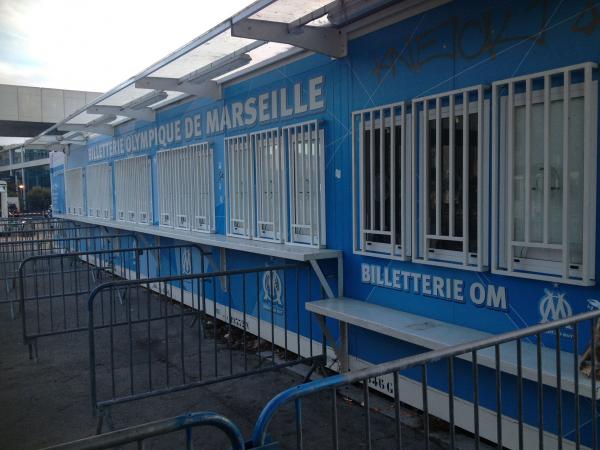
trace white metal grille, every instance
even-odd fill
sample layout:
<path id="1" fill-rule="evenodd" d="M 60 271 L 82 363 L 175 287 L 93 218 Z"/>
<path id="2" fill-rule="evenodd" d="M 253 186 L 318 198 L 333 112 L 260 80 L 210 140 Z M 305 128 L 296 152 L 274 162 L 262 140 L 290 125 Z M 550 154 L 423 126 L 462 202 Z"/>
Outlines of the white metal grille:
<path id="1" fill-rule="evenodd" d="M 84 202 L 84 193 L 83 172 L 82 168 L 77 168 L 75 169 L 70 169 L 65 171 L 65 198 L 67 214 L 78 215 L 85 215 Z"/>
<path id="2" fill-rule="evenodd" d="M 354 215 L 353 232 L 355 253 L 372 254 L 403 259 L 409 255 L 410 221 L 405 219 L 410 213 L 410 188 L 406 168 L 410 163 L 410 152 L 406 149 L 409 142 L 410 127 L 406 126 L 410 119 L 403 102 L 354 112 L 352 116 L 353 124 L 353 195 Z"/>
<path id="3" fill-rule="evenodd" d="M 115 189 L 117 220 L 143 224 L 149 224 L 151 221 L 152 201 L 151 192 L 151 160 L 146 156 L 140 156 L 116 161 L 114 166 L 115 174 Z"/>
<path id="4" fill-rule="evenodd" d="M 207 143 L 203 143 L 195 145 L 157 152 L 158 186 L 159 210 L 160 225 L 182 229 L 192 229 L 197 231 L 210 232 L 214 231 L 213 163 L 213 154 Z"/>
<path id="5" fill-rule="evenodd" d="M 597 126 L 597 82 L 593 80 L 593 70 L 598 67 L 594 62 L 576 65 L 495 82 L 493 86 L 493 149 L 492 270 L 498 273 L 577 284 L 590 285 L 594 283 Z"/>
<path id="6" fill-rule="evenodd" d="M 484 200 L 485 173 L 488 137 L 487 130 L 489 102 L 485 102 L 483 85 L 413 100 L 412 104 L 413 122 L 413 160 L 418 161 L 413 167 L 420 175 L 413 191 L 413 203 L 419 206 L 419 212 L 413 211 L 413 259 L 428 264 L 447 266 L 457 266 L 480 271 L 487 265 Z"/>
<path id="7" fill-rule="evenodd" d="M 86 168 L 87 202 L 88 216 L 105 220 L 109 220 L 113 218 L 112 196 L 113 192 L 112 185 L 112 167 L 107 163 L 91 165 Z"/>
<path id="8" fill-rule="evenodd" d="M 251 150 L 248 144 L 248 135 L 240 135 L 225 139 L 226 173 L 227 220 L 226 225 L 228 235 L 249 238 L 253 236 L 252 229 L 254 221 L 253 168 Z"/>
<path id="9" fill-rule="evenodd" d="M 312 121 L 282 128 L 282 137 L 287 149 L 288 160 L 290 211 L 290 232 L 288 238 L 289 243 L 325 246 L 325 204 L 324 151 L 324 134 L 317 121 Z"/>
<path id="10" fill-rule="evenodd" d="M 251 134 L 249 138 L 255 162 L 256 198 L 256 232 L 255 236 L 259 239 L 263 239 L 282 242 L 285 238 L 284 209 L 285 186 L 283 169 L 284 165 L 283 155 L 279 139 L 278 129 L 273 129 Z"/>

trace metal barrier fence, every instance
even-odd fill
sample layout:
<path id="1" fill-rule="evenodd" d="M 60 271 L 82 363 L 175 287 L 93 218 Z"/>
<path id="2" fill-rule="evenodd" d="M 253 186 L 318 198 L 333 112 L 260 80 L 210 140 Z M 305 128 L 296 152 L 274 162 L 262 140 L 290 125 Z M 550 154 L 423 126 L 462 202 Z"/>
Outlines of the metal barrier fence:
<path id="1" fill-rule="evenodd" d="M 91 396 L 94 413 L 99 417 L 98 430 L 102 430 L 103 416 L 110 420 L 110 406 L 140 399 L 171 393 L 302 363 L 312 363 L 313 368 L 325 362 L 325 339 L 315 340 L 312 334 L 316 324 L 310 312 L 300 306 L 300 299 L 310 299 L 313 287 L 309 264 L 293 264 L 192 275 L 110 282 L 95 288 L 90 295 L 88 308 Z M 123 306 L 119 308 L 118 291 L 129 288 Z M 156 292 L 170 291 L 167 301 L 157 302 L 155 298 L 165 298 Z"/>
<path id="2" fill-rule="evenodd" d="M 97 450 L 114 448 L 118 446 L 135 443 L 138 449 L 144 449 L 145 443 L 149 439 L 175 432 L 185 430 L 185 446 L 180 448 L 193 449 L 193 428 L 203 426 L 216 427 L 225 433 L 233 450 L 244 450 L 245 446 L 242 434 L 236 425 L 225 417 L 213 412 L 197 412 L 132 427 L 55 446 L 49 447 L 45 450 Z"/>
<path id="3" fill-rule="evenodd" d="M 266 444 L 269 426 L 283 406 L 293 402 L 295 407 L 296 427 L 296 447 L 300 449 L 306 445 L 306 433 L 302 421 L 302 402 L 314 394 L 326 392 L 331 393 L 331 448 L 372 448 L 375 443 L 372 435 L 369 384 L 384 377 L 390 377 L 389 383 L 393 385 L 395 413 L 395 442 L 385 442 L 385 448 L 403 448 L 400 405 L 404 398 L 420 395 L 420 404 L 423 415 L 424 448 L 429 448 L 431 439 L 429 413 L 432 404 L 439 410 L 441 405 L 429 401 L 430 387 L 447 391 L 448 436 L 451 448 L 455 448 L 456 402 L 465 399 L 473 405 L 469 417 L 474 435 L 475 448 L 480 448 L 480 419 L 483 407 L 480 400 L 485 395 L 493 400 L 495 409 L 497 447 L 502 450 L 507 422 L 512 428 L 506 431 L 519 449 L 580 448 L 584 446 L 598 448 L 597 382 L 595 376 L 580 378 L 580 363 L 577 350 L 573 354 L 561 355 L 560 337 L 562 331 L 568 330 L 574 340 L 574 349 L 578 348 L 580 334 L 589 326 L 591 341 L 587 354 L 596 356 L 600 311 L 593 311 L 569 318 L 539 325 L 448 348 L 428 352 L 303 384 L 284 391 L 269 401 L 261 413 L 253 431 L 251 448 L 260 448 Z M 362 383 L 364 411 L 364 442 L 343 443 L 340 434 L 340 420 L 337 403 L 338 390 L 355 383 Z M 524 381 L 525 363 L 533 355 L 537 377 L 530 380 L 528 395 L 524 397 Z M 550 381 L 542 367 L 543 361 L 552 364 L 542 356 L 549 351 L 554 353 L 555 379 Z M 542 348 L 543 333 L 554 333 L 556 337 L 556 349 Z M 411 392 L 400 390 L 401 374 L 409 375 L 415 384 Z M 496 367 L 488 369 L 478 365 L 478 357 L 482 357 L 493 357 Z M 445 386 L 433 386 L 429 377 L 434 374 L 447 378 Z M 503 353 L 516 356 L 516 367 L 510 367 L 502 358 Z M 592 356 L 588 367 L 594 375 L 600 369 L 599 362 Z M 563 373 L 572 370 L 573 379 L 563 379 Z M 535 353 L 531 356 L 524 349 L 532 344 Z M 459 363 L 468 364 L 467 370 L 458 371 Z M 525 434 L 524 427 L 533 428 L 533 433 Z M 487 370 L 485 381 L 480 375 L 482 370 Z M 550 432 L 556 437 L 547 435 L 548 427 Z"/>
<path id="4" fill-rule="evenodd" d="M 123 243 L 127 244 L 127 240 L 136 239 L 133 234 L 114 234 L 79 236 L 79 231 L 68 231 L 67 235 L 51 239 L 37 239 L 25 241 L 5 242 L 0 242 L 0 294 L 0 304 L 10 304 L 11 318 L 15 318 L 14 304 L 18 299 L 17 281 L 19 276 L 18 271 L 21 262 L 31 256 L 61 253 L 65 253 L 71 251 L 104 249 L 121 247 Z M 85 229 L 82 231 L 88 233 L 91 229 Z"/>
<path id="5" fill-rule="evenodd" d="M 183 269 L 189 273 L 204 273 L 204 251 L 192 244 L 168 245 L 140 247 L 132 247 L 31 256 L 22 261 L 18 269 L 19 287 L 19 300 L 22 322 L 23 342 L 29 346 L 30 357 L 38 354 L 38 339 L 63 334 L 87 330 L 87 312 L 86 307 L 89 293 L 100 283 L 116 279 L 141 279 L 159 276 L 176 274 Z M 121 304 L 125 291 L 119 292 Z M 196 249 L 200 257 L 193 257 Z"/>
<path id="6" fill-rule="evenodd" d="M 69 222 L 60 222 L 42 227 L 36 226 L 36 223 L 26 222 L 28 223 L 19 224 L 9 227 L 11 230 L 0 232 L 0 243 L 16 242 L 21 241 L 49 239 L 55 239 L 64 236 L 69 235 L 69 232 L 74 233 L 81 230 L 92 229 L 99 229 L 99 225 L 76 225 Z"/>
<path id="7" fill-rule="evenodd" d="M 12 230 L 18 230 L 20 226 L 27 224 L 30 228 L 42 228 L 65 222 L 73 222 L 65 219 L 53 218 L 37 217 L 33 218 L 15 217 L 10 217 L 8 218 L 0 218 L 0 233 L 10 232 Z"/>

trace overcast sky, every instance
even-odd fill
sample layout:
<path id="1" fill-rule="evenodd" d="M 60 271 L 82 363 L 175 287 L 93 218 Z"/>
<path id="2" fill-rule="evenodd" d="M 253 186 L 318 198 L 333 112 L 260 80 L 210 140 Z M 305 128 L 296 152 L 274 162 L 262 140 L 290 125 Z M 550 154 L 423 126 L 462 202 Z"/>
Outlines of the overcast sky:
<path id="1" fill-rule="evenodd" d="M 0 83 L 103 92 L 130 77 L 248 5 L 253 0 L 0 0 Z"/>

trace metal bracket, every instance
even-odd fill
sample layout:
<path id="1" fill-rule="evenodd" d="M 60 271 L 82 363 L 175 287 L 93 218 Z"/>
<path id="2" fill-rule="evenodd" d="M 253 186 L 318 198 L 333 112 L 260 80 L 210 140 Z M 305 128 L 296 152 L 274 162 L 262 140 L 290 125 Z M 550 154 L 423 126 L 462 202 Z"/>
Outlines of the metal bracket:
<path id="1" fill-rule="evenodd" d="M 336 298 L 329 284 L 318 263 L 318 260 L 312 259 L 309 261 L 313 269 L 319 280 L 321 285 L 325 292 L 328 298 Z"/>
<path id="2" fill-rule="evenodd" d="M 327 27 L 317 27 L 306 25 L 290 29 L 289 24 L 285 23 L 246 18 L 235 23 L 231 27 L 231 35 L 235 37 L 246 38 L 288 44 L 337 58 L 346 57 L 348 48 L 346 32 L 335 28 Z"/>

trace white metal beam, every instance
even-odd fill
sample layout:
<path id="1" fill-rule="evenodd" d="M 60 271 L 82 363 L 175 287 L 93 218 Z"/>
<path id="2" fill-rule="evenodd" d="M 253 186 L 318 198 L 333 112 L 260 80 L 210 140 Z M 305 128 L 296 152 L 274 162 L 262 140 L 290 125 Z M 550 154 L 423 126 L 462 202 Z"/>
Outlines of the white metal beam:
<path id="1" fill-rule="evenodd" d="M 118 106 L 108 105 L 96 105 L 87 109 L 86 112 L 90 114 L 109 114 L 122 116 L 145 121 L 155 121 L 155 111 L 147 107 L 136 109 L 126 108 L 122 108 Z"/>
<path id="2" fill-rule="evenodd" d="M 58 131 L 82 131 L 100 134 L 105 135 L 114 136 L 114 128 L 109 125 L 105 125 L 87 126 L 83 124 L 63 124 L 58 127 Z"/>
<path id="3" fill-rule="evenodd" d="M 210 80 L 199 84 L 188 82 L 180 82 L 177 78 L 147 77 L 135 82 L 135 87 L 145 89 L 154 89 L 181 92 L 201 98 L 210 98 L 214 100 L 219 100 L 222 96 L 222 90 L 220 85 L 214 81 Z"/>
<path id="4" fill-rule="evenodd" d="M 231 28 L 231 35 L 235 37 L 255 39 L 272 42 L 277 42 L 291 45 L 331 56 L 337 58 L 345 57 L 347 54 L 347 36 L 345 31 L 329 27 L 316 27 L 307 25 L 291 29 L 287 23 L 274 22 L 247 18 L 233 24 Z"/>

